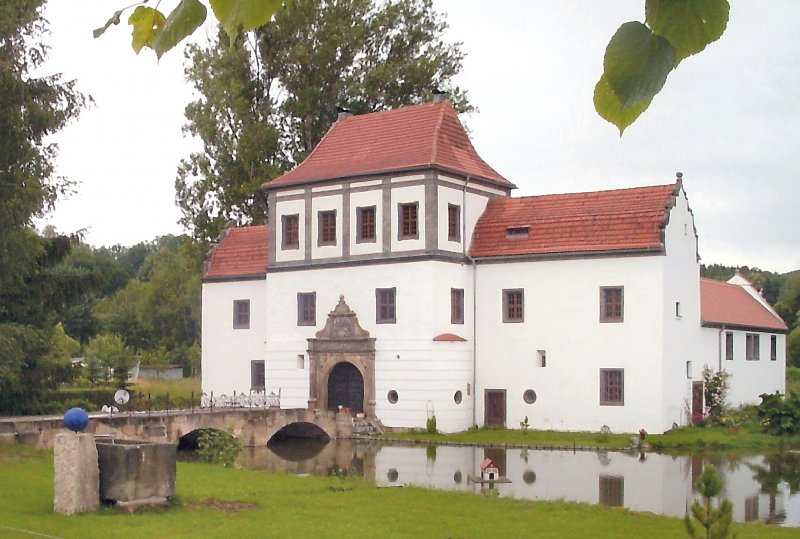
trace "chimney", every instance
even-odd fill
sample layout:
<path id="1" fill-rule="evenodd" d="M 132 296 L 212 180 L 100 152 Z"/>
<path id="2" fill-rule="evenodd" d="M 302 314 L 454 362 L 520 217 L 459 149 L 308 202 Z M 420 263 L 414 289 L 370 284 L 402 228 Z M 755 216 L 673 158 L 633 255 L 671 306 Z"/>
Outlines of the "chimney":
<path id="1" fill-rule="evenodd" d="M 336 107 L 337 113 L 337 121 L 340 120 L 344 120 L 348 118 L 353 116 L 352 110 L 339 106 Z"/>
<path id="2" fill-rule="evenodd" d="M 433 90 L 433 103 L 441 103 L 447 100 L 449 96 L 448 93 L 438 88 Z"/>

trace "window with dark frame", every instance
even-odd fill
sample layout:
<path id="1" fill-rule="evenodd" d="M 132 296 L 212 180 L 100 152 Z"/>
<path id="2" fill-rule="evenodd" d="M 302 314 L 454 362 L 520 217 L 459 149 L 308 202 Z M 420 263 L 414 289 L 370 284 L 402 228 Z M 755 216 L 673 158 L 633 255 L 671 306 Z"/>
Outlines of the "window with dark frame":
<path id="1" fill-rule="evenodd" d="M 524 289 L 509 289 L 507 290 L 503 290 L 503 323 L 519 323 L 524 321 Z"/>
<path id="2" fill-rule="evenodd" d="M 291 249 L 299 249 L 299 214 L 293 214 L 291 215 L 282 215 L 282 249 L 286 250 Z"/>
<path id="3" fill-rule="evenodd" d="M 599 503 L 603 505 L 621 507 L 624 505 L 624 477 L 620 476 L 603 475 L 599 475 Z"/>
<path id="4" fill-rule="evenodd" d="M 600 405 L 604 405 L 619 406 L 624 405 L 624 369 L 600 369 Z"/>
<path id="5" fill-rule="evenodd" d="M 517 239 L 528 238 L 529 234 L 529 226 L 520 226 L 518 227 L 510 227 L 506 229 L 506 237 L 510 239 Z"/>
<path id="6" fill-rule="evenodd" d="M 412 203 L 403 203 L 398 205 L 398 239 L 418 239 L 419 235 L 418 222 L 418 205 L 417 201 Z"/>
<path id="7" fill-rule="evenodd" d="M 451 288 L 451 324 L 464 324 L 464 290 L 462 289 Z"/>
<path id="8" fill-rule="evenodd" d="M 376 291 L 376 323 L 383 324 L 396 323 L 396 288 L 378 288 Z"/>
<path id="9" fill-rule="evenodd" d="M 318 246 L 336 245 L 336 211 L 334 210 L 319 211 L 318 235 Z"/>
<path id="10" fill-rule="evenodd" d="M 760 338 L 759 334 L 746 333 L 746 342 L 745 359 L 748 361 L 758 361 L 760 358 Z"/>
<path id="11" fill-rule="evenodd" d="M 728 361 L 732 361 L 734 358 L 734 334 L 731 332 L 726 332 L 725 340 L 726 338 L 725 347 L 725 359 Z"/>
<path id="12" fill-rule="evenodd" d="M 600 287 L 600 322 L 623 322 L 624 314 L 624 308 L 623 287 Z"/>
<path id="13" fill-rule="evenodd" d="M 233 329 L 249 329 L 250 325 L 250 300 L 233 300 Z"/>
<path id="14" fill-rule="evenodd" d="M 770 360 L 772 361 L 776 361 L 777 359 L 777 336 L 775 335 L 771 335 L 770 338 Z"/>
<path id="15" fill-rule="evenodd" d="M 265 391 L 265 361 L 261 360 L 253 360 L 251 363 L 251 391 Z"/>
<path id="16" fill-rule="evenodd" d="M 298 308 L 297 323 L 298 326 L 316 326 L 316 292 L 311 292 L 305 293 L 301 292 L 297 294 L 297 310 Z"/>
<path id="17" fill-rule="evenodd" d="M 461 231 L 460 206 L 453 204 L 448 204 L 448 241 L 460 242 Z"/>
<path id="18" fill-rule="evenodd" d="M 356 241 L 358 243 L 376 242 L 376 206 L 370 206 L 368 207 L 358 207 L 356 213 L 357 228 Z"/>

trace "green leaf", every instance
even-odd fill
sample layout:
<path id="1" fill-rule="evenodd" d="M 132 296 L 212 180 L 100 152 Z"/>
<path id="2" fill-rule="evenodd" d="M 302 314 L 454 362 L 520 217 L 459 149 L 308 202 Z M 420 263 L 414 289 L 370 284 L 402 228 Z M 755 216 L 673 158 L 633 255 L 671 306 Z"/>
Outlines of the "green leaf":
<path id="1" fill-rule="evenodd" d="M 220 22 L 233 44 L 239 34 L 252 30 L 266 24 L 282 4 L 284 0 L 210 0 L 211 7 L 216 17 Z"/>
<path id="2" fill-rule="evenodd" d="M 654 33 L 666 38 L 676 50 L 676 64 L 685 58 L 701 51 L 709 44 L 719 39 L 726 29 L 729 17 L 730 6 L 728 0 L 647 0 L 645 7 L 647 23 Z"/>
<path id="3" fill-rule="evenodd" d="M 625 129 L 635 121 L 650 105 L 652 98 L 640 101 L 630 107 L 624 108 L 619 98 L 610 85 L 605 75 L 602 75 L 595 88 L 594 95 L 594 105 L 599 115 L 603 118 L 616 126 L 619 130 L 621 136 Z"/>
<path id="4" fill-rule="evenodd" d="M 152 44 L 158 32 L 163 26 L 165 22 L 165 16 L 159 10 L 144 6 L 138 6 L 130 16 L 128 22 L 133 28 L 132 36 L 133 36 L 132 46 L 137 55 L 144 46 L 152 48 Z"/>
<path id="5" fill-rule="evenodd" d="M 119 10 L 114 13 L 108 20 L 103 27 L 95 29 L 93 32 L 93 37 L 96 38 L 100 37 L 112 24 L 117 26 L 120 22 L 120 18 L 123 10 Z"/>
<path id="6" fill-rule="evenodd" d="M 167 51 L 173 48 L 181 41 L 193 33 L 205 21 L 207 13 L 206 7 L 198 0 L 182 0 L 174 10 L 170 13 L 165 22 L 153 41 L 152 46 L 159 58 Z"/>
<path id="7" fill-rule="evenodd" d="M 611 39 L 606 49 L 604 60 L 604 75 L 618 97 L 624 109 L 631 107 L 641 101 L 652 99 L 662 88 L 669 73 L 675 65 L 675 50 L 665 38 L 654 34 L 647 26 L 638 22 L 629 22 L 622 25 Z"/>

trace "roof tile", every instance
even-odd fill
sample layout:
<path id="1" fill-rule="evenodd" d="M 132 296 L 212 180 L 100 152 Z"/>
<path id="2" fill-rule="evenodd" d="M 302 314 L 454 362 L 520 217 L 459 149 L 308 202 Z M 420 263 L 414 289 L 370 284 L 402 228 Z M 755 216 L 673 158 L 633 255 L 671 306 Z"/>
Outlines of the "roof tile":
<path id="1" fill-rule="evenodd" d="M 308 183 L 331 179 L 432 168 L 468 175 L 505 188 L 516 187 L 490 167 L 477 153 L 450 103 L 445 101 L 441 103 L 430 103 L 350 117 L 336 122 L 306 160 L 292 170 L 263 185 L 267 188 Z"/>
<path id="2" fill-rule="evenodd" d="M 701 316 L 703 325 L 724 325 L 776 331 L 787 331 L 787 327 L 784 321 L 777 317 L 752 296 L 741 286 L 705 278 L 700 278 L 701 304 Z"/>
<path id="3" fill-rule="evenodd" d="M 220 279 L 262 276 L 266 275 L 268 264 L 268 243 L 269 231 L 266 225 L 229 229 L 219 244 L 215 246 L 208 260 L 208 268 L 204 276 L 207 279 Z"/>
<path id="4" fill-rule="evenodd" d="M 489 201 L 474 230 L 470 253 L 474 258 L 503 256 L 556 254 L 629 250 L 657 250 L 662 248 L 662 229 L 681 183 L 665 185 L 595 192 L 512 198 L 496 198 Z M 527 236 L 508 237 L 509 228 L 527 228 Z"/>

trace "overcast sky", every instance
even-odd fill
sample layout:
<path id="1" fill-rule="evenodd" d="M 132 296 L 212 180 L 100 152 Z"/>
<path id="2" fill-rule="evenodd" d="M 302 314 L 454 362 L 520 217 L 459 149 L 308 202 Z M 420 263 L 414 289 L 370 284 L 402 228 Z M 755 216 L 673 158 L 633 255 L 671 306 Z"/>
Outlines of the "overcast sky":
<path id="1" fill-rule="evenodd" d="M 526 0 L 492 3 L 481 0 L 433 0 L 436 9 L 447 14 L 449 40 L 462 42 L 467 59 L 457 81 L 480 111 L 461 119 L 469 126 L 476 149 L 489 164 L 519 187 L 515 196 L 620 188 L 673 182 L 676 170 L 684 173 L 684 184 L 696 219 L 702 262 L 754 266 L 782 272 L 800 269 L 800 230 L 795 221 L 800 203 L 797 174 L 800 169 L 799 41 L 800 3 L 795 0 L 732 1 L 731 19 L 722 39 L 680 65 L 646 113 L 620 137 L 615 127 L 596 116 L 592 103 L 593 88 L 602 71 L 602 58 L 607 42 L 622 22 L 644 19 L 644 0 L 593 2 L 578 0 Z M 126 3 L 92 0 L 71 1 L 50 0 L 46 14 L 51 24 L 49 72 L 61 72 L 94 98 L 96 105 L 54 139 L 60 144 L 59 172 L 78 182 L 77 193 L 61 203 L 47 221 L 64 233 L 86 228 L 86 240 L 93 245 L 132 244 L 164 234 L 182 232 L 173 198 L 177 162 L 198 146 L 182 136 L 183 108 L 193 95 L 183 79 L 183 54 L 179 49 L 166 54 L 159 64 L 149 50 L 133 55 L 128 26 L 114 27 L 96 41 L 90 32 Z"/>

